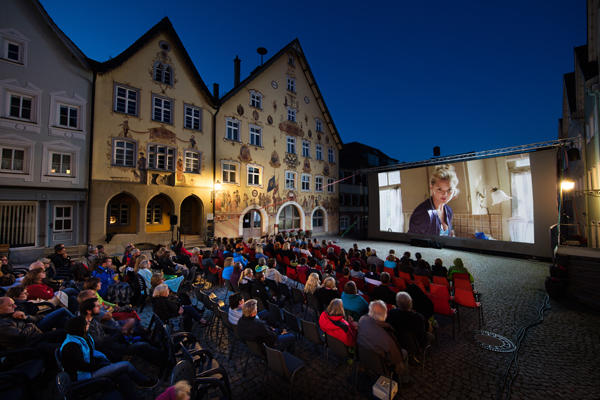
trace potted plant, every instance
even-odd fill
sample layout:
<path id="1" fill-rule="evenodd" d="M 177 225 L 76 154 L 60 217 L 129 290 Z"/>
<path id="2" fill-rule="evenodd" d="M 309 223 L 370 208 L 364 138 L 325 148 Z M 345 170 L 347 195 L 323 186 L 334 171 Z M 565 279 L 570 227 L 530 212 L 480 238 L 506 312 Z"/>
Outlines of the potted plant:
<path id="1" fill-rule="evenodd" d="M 312 235 L 312 230 L 306 230 L 304 233 L 304 234 L 306 238 L 310 238 Z"/>

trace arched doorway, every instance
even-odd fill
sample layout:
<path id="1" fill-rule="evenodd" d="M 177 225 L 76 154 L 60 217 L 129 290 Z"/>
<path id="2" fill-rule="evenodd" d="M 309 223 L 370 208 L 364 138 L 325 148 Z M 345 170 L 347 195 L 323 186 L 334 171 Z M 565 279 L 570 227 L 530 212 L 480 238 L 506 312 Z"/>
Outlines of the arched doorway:
<path id="1" fill-rule="evenodd" d="M 180 227 L 183 234 L 192 234 L 199 235 L 202 229 L 201 225 L 203 212 L 203 206 L 201 200 L 195 196 L 191 195 L 186 198 L 183 201 L 180 208 Z"/>
<path id="2" fill-rule="evenodd" d="M 257 238 L 262 236 L 264 222 L 261 213 L 257 210 L 251 210 L 243 215 L 242 225 L 243 231 L 243 236 L 245 239 L 250 237 Z"/>
<path id="3" fill-rule="evenodd" d="M 106 233 L 137 233 L 138 229 L 138 202 L 134 197 L 127 193 L 120 193 L 110 199 L 107 205 L 106 216 L 107 214 L 106 229 Z"/>
<path id="4" fill-rule="evenodd" d="M 146 232 L 165 232 L 171 230 L 170 218 L 173 213 L 173 205 L 171 199 L 167 196 L 163 194 L 158 194 L 150 199 L 146 208 Z"/>
<path id="5" fill-rule="evenodd" d="M 283 206 L 280 210 L 278 214 L 278 225 L 280 231 L 287 230 L 285 231 L 303 229 L 304 225 L 304 215 L 301 210 L 298 204 L 294 202 L 289 202 Z"/>
<path id="6" fill-rule="evenodd" d="M 312 217 L 312 227 L 313 233 L 322 233 L 327 231 L 327 216 L 326 211 L 323 207 L 319 206 L 313 210 Z"/>

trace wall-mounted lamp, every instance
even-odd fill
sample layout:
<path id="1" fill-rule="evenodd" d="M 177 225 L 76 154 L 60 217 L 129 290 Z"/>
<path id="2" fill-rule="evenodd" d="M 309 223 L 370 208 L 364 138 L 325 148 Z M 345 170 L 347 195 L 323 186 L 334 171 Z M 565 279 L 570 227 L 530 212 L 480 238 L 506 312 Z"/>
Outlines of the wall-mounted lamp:
<path id="1" fill-rule="evenodd" d="M 573 181 L 565 180 L 561 182 L 561 188 L 564 190 L 571 190 L 574 188 L 575 184 Z"/>
<path id="2" fill-rule="evenodd" d="M 211 191 L 211 202 L 214 202 L 216 193 L 221 189 L 221 185 L 219 180 L 218 180 L 214 183 L 213 188 L 215 189 Z"/>
<path id="3" fill-rule="evenodd" d="M 492 206 L 498 204 L 504 201 L 510 200 L 512 197 L 508 196 L 505 192 L 501 190 L 497 187 L 492 187 L 488 185 L 483 188 L 483 193 L 477 191 L 477 196 L 480 207 L 485 208 L 489 208 L 483 204 L 486 199 L 486 193 L 489 188 L 491 190 Z"/>

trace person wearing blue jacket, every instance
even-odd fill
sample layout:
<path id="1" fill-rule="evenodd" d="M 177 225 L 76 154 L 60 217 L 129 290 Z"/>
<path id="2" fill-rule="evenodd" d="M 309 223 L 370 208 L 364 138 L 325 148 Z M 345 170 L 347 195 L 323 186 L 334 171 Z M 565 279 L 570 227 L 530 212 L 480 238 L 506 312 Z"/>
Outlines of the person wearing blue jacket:
<path id="1" fill-rule="evenodd" d="M 348 281 L 344 287 L 344 291 L 341 296 L 344 308 L 348 310 L 353 311 L 362 316 L 367 314 L 369 310 L 369 305 L 365 299 L 361 296 L 357 294 L 357 290 L 356 285 L 353 281 Z"/>
<path id="2" fill-rule="evenodd" d="M 108 288 L 115 283 L 114 278 L 115 272 L 110 269 L 112 265 L 112 260 L 108 257 L 103 257 L 100 261 L 101 264 L 92 272 L 92 277 L 96 277 L 100 279 L 102 285 L 98 293 L 103 299 L 107 297 Z"/>

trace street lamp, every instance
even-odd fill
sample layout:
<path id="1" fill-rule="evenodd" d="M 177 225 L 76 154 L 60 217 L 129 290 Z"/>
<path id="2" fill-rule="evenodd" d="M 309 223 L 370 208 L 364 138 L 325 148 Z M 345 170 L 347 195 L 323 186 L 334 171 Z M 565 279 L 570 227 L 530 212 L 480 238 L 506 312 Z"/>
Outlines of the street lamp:
<path id="1" fill-rule="evenodd" d="M 561 227 L 562 215 L 560 214 L 564 213 L 564 206 L 563 191 L 569 191 L 573 189 L 575 185 L 574 182 L 567 179 L 566 179 L 561 182 L 560 189 L 560 209 L 559 218 L 558 229 L 558 233 L 559 245 L 561 242 Z"/>
<path id="2" fill-rule="evenodd" d="M 221 185 L 219 180 L 217 180 L 213 185 L 213 189 L 211 192 L 211 202 L 214 202 L 216 194 L 221 188 Z"/>

